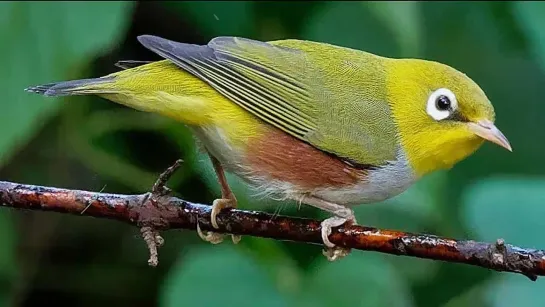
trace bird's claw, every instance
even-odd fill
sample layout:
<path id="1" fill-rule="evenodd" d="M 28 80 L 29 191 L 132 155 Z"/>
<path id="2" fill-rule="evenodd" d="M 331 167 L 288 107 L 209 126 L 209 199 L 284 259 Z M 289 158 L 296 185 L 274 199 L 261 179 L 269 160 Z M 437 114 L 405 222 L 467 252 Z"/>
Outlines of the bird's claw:
<path id="1" fill-rule="evenodd" d="M 219 225 L 217 223 L 217 216 L 221 211 L 222 209 L 229 208 L 236 208 L 236 200 L 225 198 L 214 200 L 212 207 L 211 216 L 211 223 L 214 228 L 219 229 Z M 209 242 L 213 244 L 217 244 L 223 242 L 224 234 L 213 232 L 208 232 L 207 231 L 205 235 L 197 222 L 197 230 L 199 237 L 205 241 Z M 241 239 L 241 235 L 235 235 L 231 234 L 232 242 L 237 245 Z"/>
<path id="2" fill-rule="evenodd" d="M 323 255 L 326 256 L 329 261 L 334 261 L 342 258 L 350 254 L 351 250 L 346 248 L 339 247 L 334 244 L 330 241 L 328 237 L 332 232 L 332 227 L 338 227 L 342 225 L 350 225 L 356 222 L 354 217 L 344 218 L 335 216 L 329 218 L 325 220 L 321 223 L 321 234 L 323 242 L 326 248 L 323 252 Z"/>
<path id="3" fill-rule="evenodd" d="M 214 228 L 218 229 L 220 227 L 217 223 L 217 216 L 221 211 L 222 210 L 228 208 L 236 208 L 236 202 L 234 199 L 223 198 L 214 200 L 212 207 L 211 216 L 211 223 Z"/>
<path id="4" fill-rule="evenodd" d="M 205 241 L 214 244 L 218 244 L 222 242 L 223 242 L 224 236 L 223 234 L 214 232 L 208 232 L 207 230 L 206 234 L 202 231 L 200 227 L 198 221 L 197 224 L 197 232 L 200 238 Z"/>
<path id="5" fill-rule="evenodd" d="M 349 249 L 338 247 L 335 247 L 331 248 L 327 248 L 321 252 L 330 261 L 334 261 L 338 259 L 340 259 L 350 254 L 351 250 Z"/>
<path id="6" fill-rule="evenodd" d="M 197 223 L 197 232 L 200 238 L 205 241 L 214 244 L 218 244 L 222 242 L 224 238 L 224 234 L 220 233 L 207 231 L 205 232 L 202 231 L 199 225 L 199 223 Z M 232 241 L 234 244 L 238 244 L 241 240 L 241 236 L 239 235 L 235 235 L 231 234 Z"/>
<path id="7" fill-rule="evenodd" d="M 217 229 L 220 227 L 217 223 L 217 216 L 221 211 L 222 210 L 228 208 L 236 208 L 237 204 L 236 200 L 232 194 L 231 198 L 223 198 L 214 200 L 212 207 L 211 216 L 211 222 L 213 227 Z M 239 235 L 233 235 L 231 234 L 232 241 L 234 244 L 238 244 L 241 240 L 241 236 Z"/>

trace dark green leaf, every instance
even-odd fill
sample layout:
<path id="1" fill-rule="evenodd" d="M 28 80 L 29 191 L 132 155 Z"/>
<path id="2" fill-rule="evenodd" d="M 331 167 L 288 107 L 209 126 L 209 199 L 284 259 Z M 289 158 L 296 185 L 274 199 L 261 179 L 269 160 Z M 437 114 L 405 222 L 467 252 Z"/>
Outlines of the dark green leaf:
<path id="1" fill-rule="evenodd" d="M 0 289 L 0 306 L 9 306 L 9 301 L 11 294 L 15 290 L 13 280 L 17 279 L 20 268 L 17 258 L 17 233 L 16 233 L 13 221 L 14 216 L 13 216 L 12 212 L 5 210 L 0 213 L 0 247 L 1 245 L 0 254 L 0 284 L 4 286 Z"/>
<path id="2" fill-rule="evenodd" d="M 337 262 L 328 263 L 320 261 L 320 265 L 309 275 L 305 284 L 306 290 L 299 302 L 298 306 L 313 306 L 317 307 L 326 306 L 371 306 L 406 307 L 413 306 L 410 293 L 406 287 L 405 280 L 381 255 L 367 253 L 355 252 L 353 254 Z"/>
<path id="3" fill-rule="evenodd" d="M 224 244 L 215 246 L 209 246 L 192 250 L 188 255 L 179 259 L 178 263 L 170 271 L 163 285 L 160 303 L 161 306 L 200 306 L 204 307 L 227 306 L 257 306 L 272 307 L 289 306 L 277 289 L 263 268 L 246 255 L 241 253 L 239 249 Z"/>
<path id="4" fill-rule="evenodd" d="M 399 56 L 401 53 L 396 41 L 392 34 L 391 28 L 384 25 L 375 13 L 357 2 L 340 2 L 329 2 L 320 7 L 315 14 L 308 19 L 306 26 L 302 30 L 302 35 L 304 39 L 325 42 L 370 52 L 384 56 Z"/>
<path id="5" fill-rule="evenodd" d="M 485 297 L 488 302 L 490 307 L 512 307 L 510 306 L 524 307 L 545 306 L 545 298 L 543 295 L 543 290 L 545 287 L 545 280 L 540 279 L 535 282 L 531 282 L 525 277 L 521 275 L 505 275 L 503 276 L 498 276 L 489 286 L 486 290 Z"/>
<path id="6" fill-rule="evenodd" d="M 521 177 L 517 178 L 508 178 L 497 177 L 477 182 L 471 186 L 464 192 L 462 201 L 465 220 L 469 228 L 482 240 L 493 241 L 498 238 L 503 238 L 509 243 L 530 247 L 545 246 L 545 237 L 535 230 L 542 227 L 545 214 L 545 192 L 545 180 Z"/>
<path id="7" fill-rule="evenodd" d="M 0 80 L 0 90 L 3 96 L 0 104 L 3 110 L 0 115 L 0 129 L 2 133 L 0 140 L 0 162 L 5 162 L 44 122 L 59 106 L 59 102 L 30 93 L 26 93 L 22 90 L 29 86 L 77 77 L 72 71 L 91 60 L 93 56 L 109 47 L 124 31 L 132 3 L 125 2 L 2 2 L 0 12 L 0 39 L 5 47 L 0 49 Z"/>
<path id="8" fill-rule="evenodd" d="M 543 228 L 543 216 L 545 216 L 545 179 L 537 178 L 507 178 L 497 177 L 476 183 L 467 189 L 463 196 L 464 215 L 469 228 L 482 240 L 493 241 L 498 238 L 504 238 L 507 243 L 513 244 L 530 248 L 543 248 L 545 244 L 545 239 L 539 229 Z M 517 275 L 501 275 L 497 274 L 494 282 L 487 289 L 486 296 L 493 307 L 522 306 L 545 306 L 545 298 L 542 294 L 545 284 L 545 280 L 539 280 L 533 284 L 526 277 Z"/>
<path id="9" fill-rule="evenodd" d="M 532 49 L 532 52 L 545 72 L 545 17 L 544 19 L 545 11 L 545 2 L 535 1 L 516 1 L 512 3 L 513 9 L 513 13 L 518 22 L 525 33 Z"/>
<path id="10" fill-rule="evenodd" d="M 374 1 L 363 3 L 394 33 L 398 44 L 402 51 L 402 56 L 407 57 L 415 57 L 419 55 L 422 44 L 421 30 L 422 16 L 420 8 L 421 3 L 416 1 L 390 2 L 388 1 Z"/>
<path id="11" fill-rule="evenodd" d="M 197 24 L 202 29 L 204 33 L 211 37 L 218 36 L 249 36 L 253 25 L 253 3 L 248 1 L 189 1 L 185 2 L 168 2 L 168 5 L 174 7 L 180 11 L 182 15 L 187 16 Z"/>

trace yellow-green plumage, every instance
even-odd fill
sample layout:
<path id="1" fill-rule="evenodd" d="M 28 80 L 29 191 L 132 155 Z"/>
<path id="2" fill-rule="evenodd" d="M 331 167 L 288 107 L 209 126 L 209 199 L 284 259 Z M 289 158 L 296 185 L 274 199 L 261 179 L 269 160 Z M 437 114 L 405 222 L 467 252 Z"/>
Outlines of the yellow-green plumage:
<path id="1" fill-rule="evenodd" d="M 121 92 L 125 89 L 123 96 L 107 95 L 102 96 L 138 109 L 166 114 L 188 124 L 200 125 L 219 116 L 230 116 L 221 111 L 231 112 L 233 102 L 264 121 L 320 149 L 337 155 L 359 164 L 379 166 L 394 159 L 399 139 L 405 140 L 406 144 L 419 144 L 418 149 L 405 148 L 418 174 L 423 175 L 438 168 L 447 168 L 475 150 L 483 140 L 464 129 L 456 129 L 456 123 L 449 125 L 433 121 L 420 107 L 433 89 L 443 86 L 455 89 L 458 96 L 465 97 L 463 106 L 469 117 L 493 117 L 493 109 L 478 86 L 463 74 L 443 64 L 420 60 L 391 59 L 356 50 L 315 42 L 292 40 L 273 41 L 268 44 L 239 38 L 219 37 L 206 46 L 180 44 L 171 48 L 184 49 L 179 62 L 187 70 L 195 69 L 198 78 L 167 61 L 156 62 L 114 74 L 117 80 L 109 86 Z M 449 143 L 451 148 L 447 157 L 440 154 Z"/>
<path id="2" fill-rule="evenodd" d="M 382 200 L 396 195 L 408 188 L 416 179 L 432 171 L 450 167 L 476 150 L 486 138 L 510 149 L 508 142 L 492 123 L 495 117 L 492 105 L 478 85 L 461 72 L 441 63 L 416 59 L 391 59 L 365 52 L 322 43 L 294 40 L 264 42 L 232 37 L 219 37 L 202 46 L 179 43 L 153 36 L 144 35 L 138 38 L 145 47 L 162 56 L 165 60 L 147 63 L 100 78 L 56 83 L 34 87 L 28 90 L 51 96 L 94 94 L 139 110 L 158 113 L 173 118 L 190 126 L 212 156 L 229 170 L 263 189 L 286 198 L 296 199 L 334 213 L 345 220 L 353 220 L 353 213 L 345 206 Z M 327 230 L 339 223 L 325 220 L 322 234 L 327 244 Z"/>
<path id="3" fill-rule="evenodd" d="M 319 43 L 293 40 L 276 41 L 268 44 L 237 38 L 220 37 L 211 41 L 208 46 L 193 46 L 185 44 L 174 46 L 165 44 L 164 48 L 171 48 L 177 52 L 176 63 L 185 69 L 193 72 L 213 87 L 252 114 L 287 133 L 326 151 L 361 164 L 380 165 L 395 157 L 396 133 L 393 122 L 383 120 L 391 116 L 383 84 L 386 77 L 384 59 L 368 53 Z M 331 82 L 331 80 L 344 80 L 341 82 Z"/>

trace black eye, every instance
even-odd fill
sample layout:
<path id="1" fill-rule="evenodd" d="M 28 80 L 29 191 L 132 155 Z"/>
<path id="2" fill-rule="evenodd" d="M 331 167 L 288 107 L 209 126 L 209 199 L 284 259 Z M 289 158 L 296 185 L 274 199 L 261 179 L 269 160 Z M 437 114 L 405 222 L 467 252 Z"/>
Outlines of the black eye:
<path id="1" fill-rule="evenodd" d="M 445 111 L 450 110 L 451 106 L 451 102 L 449 98 L 448 97 L 444 95 L 441 95 L 437 97 L 436 102 L 436 108 L 439 110 Z"/>

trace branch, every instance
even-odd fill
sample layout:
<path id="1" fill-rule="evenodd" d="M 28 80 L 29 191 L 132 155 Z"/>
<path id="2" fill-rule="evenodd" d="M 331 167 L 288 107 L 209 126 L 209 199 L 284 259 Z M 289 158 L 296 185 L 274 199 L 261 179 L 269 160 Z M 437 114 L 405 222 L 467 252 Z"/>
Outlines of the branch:
<path id="1" fill-rule="evenodd" d="M 273 215 L 261 212 L 232 209 L 223 210 L 217 218 L 220 229 L 213 229 L 210 222 L 211 206 L 188 202 L 184 200 L 169 196 L 169 191 L 164 184 L 176 166 L 162 175 L 154 187 L 152 193 L 136 195 L 122 195 L 28 185 L 0 181 L 0 203 L 13 208 L 65 213 L 112 219 L 128 223 L 141 228 L 142 235 L 150 251 L 150 258 L 148 262 L 152 267 L 157 265 L 157 248 L 163 244 L 163 240 L 157 231 L 171 229 L 187 229 L 195 231 L 198 223 L 202 230 L 268 238 L 322 245 L 320 221 L 308 219 Z M 334 229 L 329 238 L 336 245 L 349 248 L 473 265 L 498 271 L 514 272 L 523 274 L 535 281 L 538 275 L 545 275 L 545 251 L 526 249 L 506 244 L 500 239 L 493 243 L 488 243 L 450 239 L 424 234 L 415 234 L 356 225 Z"/>

